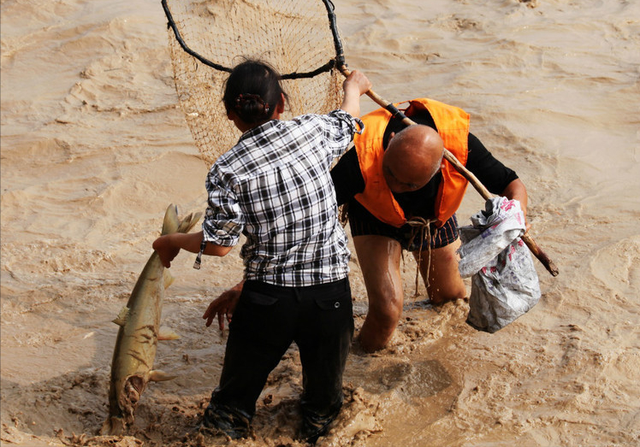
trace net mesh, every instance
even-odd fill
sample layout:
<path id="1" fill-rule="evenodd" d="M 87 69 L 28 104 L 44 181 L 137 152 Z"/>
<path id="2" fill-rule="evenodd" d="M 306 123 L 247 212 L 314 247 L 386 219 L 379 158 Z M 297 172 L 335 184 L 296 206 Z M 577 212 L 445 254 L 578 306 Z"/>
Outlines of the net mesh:
<path id="1" fill-rule="evenodd" d="M 184 43 L 192 50 L 213 63 L 231 68 L 248 58 L 258 59 L 269 63 L 282 74 L 312 72 L 336 58 L 336 51 L 325 5 L 319 0 L 174 0 L 166 4 Z M 238 141 L 240 133 L 227 117 L 222 100 L 224 83 L 230 73 L 212 68 L 186 52 L 180 45 L 173 31 L 169 27 L 169 45 L 177 93 L 188 124 L 199 151 L 206 163 L 211 164 Z M 336 68 L 309 78 L 283 80 L 282 84 L 289 97 L 283 120 L 307 113 L 326 113 L 338 107 L 342 98 L 342 81 Z"/>

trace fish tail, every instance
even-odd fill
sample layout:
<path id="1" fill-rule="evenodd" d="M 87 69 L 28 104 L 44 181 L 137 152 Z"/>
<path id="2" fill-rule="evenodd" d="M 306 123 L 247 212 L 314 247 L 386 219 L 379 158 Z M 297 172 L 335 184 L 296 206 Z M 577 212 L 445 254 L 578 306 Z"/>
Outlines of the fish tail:
<path id="1" fill-rule="evenodd" d="M 170 204 L 165 213 L 163 222 L 162 235 L 164 235 L 178 232 L 185 233 L 189 232 L 196 224 L 202 215 L 202 213 L 189 214 L 182 219 L 178 219 L 178 210 L 176 205 Z"/>
<path id="2" fill-rule="evenodd" d="M 180 221 L 180 224 L 177 231 L 179 232 L 188 233 L 196 224 L 199 220 L 203 213 L 199 212 L 194 214 L 190 214 Z"/>

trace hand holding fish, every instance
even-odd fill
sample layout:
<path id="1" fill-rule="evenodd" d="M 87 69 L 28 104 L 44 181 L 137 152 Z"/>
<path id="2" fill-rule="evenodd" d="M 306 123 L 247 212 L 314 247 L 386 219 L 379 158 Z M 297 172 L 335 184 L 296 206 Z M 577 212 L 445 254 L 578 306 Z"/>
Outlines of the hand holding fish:
<path id="1" fill-rule="evenodd" d="M 172 237 L 175 234 L 169 234 L 161 236 L 154 241 L 152 246 L 155 251 L 158 255 L 162 264 L 166 268 L 170 268 L 172 259 L 173 261 L 180 251 L 180 247 L 174 244 Z"/>

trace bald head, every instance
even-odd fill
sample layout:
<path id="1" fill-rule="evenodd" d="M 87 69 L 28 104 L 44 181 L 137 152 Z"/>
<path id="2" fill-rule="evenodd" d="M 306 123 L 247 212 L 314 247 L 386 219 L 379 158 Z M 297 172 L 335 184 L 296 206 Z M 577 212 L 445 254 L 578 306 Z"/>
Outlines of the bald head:
<path id="1" fill-rule="evenodd" d="M 444 149 L 443 142 L 437 131 L 428 126 L 420 125 L 412 125 L 395 134 L 390 141 L 383 160 L 383 173 L 388 185 L 393 192 L 405 192 L 412 191 L 422 188 L 437 173 L 441 166 Z"/>

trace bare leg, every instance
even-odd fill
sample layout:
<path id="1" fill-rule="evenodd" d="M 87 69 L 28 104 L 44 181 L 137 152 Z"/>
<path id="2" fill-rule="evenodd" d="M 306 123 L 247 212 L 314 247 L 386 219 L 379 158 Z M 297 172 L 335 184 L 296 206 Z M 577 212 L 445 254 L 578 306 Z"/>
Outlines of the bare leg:
<path id="1" fill-rule="evenodd" d="M 392 335 L 402 314 L 403 302 L 403 286 L 400 274 L 400 264 L 402 249 L 399 243 L 391 238 L 375 235 L 366 235 L 353 237 L 359 263 L 363 274 L 368 295 L 369 307 L 365 321 L 359 335 L 360 344 L 365 351 L 372 352 L 384 348 Z"/>
<path id="2" fill-rule="evenodd" d="M 429 284 L 427 291 L 432 302 L 436 304 L 440 304 L 457 299 L 465 298 L 467 295 L 464 283 L 458 271 L 458 262 L 456 251 L 460 245 L 459 239 L 453 243 L 441 248 L 431 250 L 431 260 L 428 281 L 426 275 L 429 264 L 428 252 L 423 249 L 422 256 L 422 260 L 420 264 L 420 271 L 425 284 Z M 418 251 L 412 253 L 415 259 L 418 260 Z"/>

